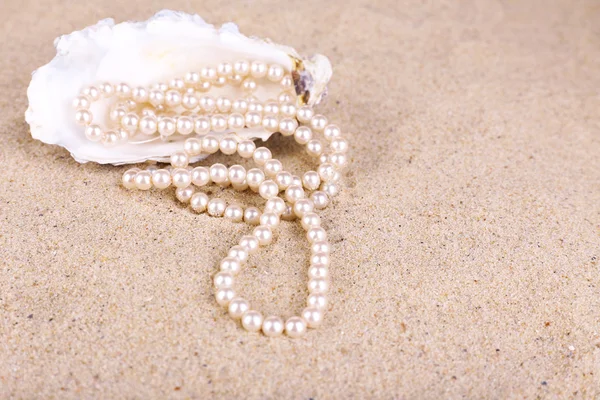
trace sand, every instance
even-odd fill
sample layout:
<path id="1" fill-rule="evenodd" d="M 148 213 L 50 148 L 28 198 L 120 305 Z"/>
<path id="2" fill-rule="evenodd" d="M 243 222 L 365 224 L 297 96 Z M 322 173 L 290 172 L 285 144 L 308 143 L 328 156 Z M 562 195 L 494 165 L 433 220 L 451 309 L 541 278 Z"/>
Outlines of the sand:
<path id="1" fill-rule="evenodd" d="M 595 1 L 328 1 L 134 1 L 71 2 L 56 0 L 4 0 L 0 6 L 4 21 L 0 28 L 0 164 L 0 398 L 192 398 L 328 399 L 491 398 L 599 398 L 600 392 L 600 8 Z M 23 116 L 27 106 L 26 91 L 31 72 L 54 57 L 53 38 L 105 18 L 145 19 L 163 7 L 195 12 L 216 25 L 234 19 L 243 32 L 290 44 L 302 52 L 328 54 L 336 68 L 327 102 L 320 109 L 345 129 L 352 145 L 352 165 L 340 194 L 322 216 L 333 246 L 331 303 L 323 327 L 298 340 L 272 339 L 243 331 L 212 299 L 211 279 L 219 259 L 250 227 L 192 213 L 177 203 L 171 192 L 128 192 L 118 184 L 125 168 L 76 163 L 64 149 L 32 140 Z M 297 225 L 285 224 L 273 245 L 254 257 L 241 277 L 240 290 L 259 310 L 288 316 L 304 307 L 307 250 Z M 311 165 L 295 145 L 280 137 L 268 142 L 274 153 L 298 171 Z M 252 195 L 237 195 L 240 202 L 254 202 Z"/>

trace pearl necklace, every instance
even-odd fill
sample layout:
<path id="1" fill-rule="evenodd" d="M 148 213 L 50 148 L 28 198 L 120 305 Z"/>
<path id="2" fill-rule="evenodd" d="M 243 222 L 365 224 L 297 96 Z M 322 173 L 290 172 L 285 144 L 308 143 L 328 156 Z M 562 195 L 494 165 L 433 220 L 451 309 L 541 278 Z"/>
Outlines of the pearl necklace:
<path id="1" fill-rule="evenodd" d="M 329 286 L 330 246 L 316 210 L 324 209 L 337 193 L 340 173 L 348 163 L 348 143 L 337 126 L 329 123 L 326 116 L 315 114 L 311 106 L 301 105 L 293 90 L 294 80 L 279 64 L 269 65 L 262 62 L 241 60 L 233 64 L 223 62 L 216 67 L 203 67 L 200 72 L 188 72 L 183 79 L 175 78 L 168 84 L 161 83 L 148 87 L 131 87 L 125 83 L 104 83 L 86 88 L 74 99 L 75 121 L 85 127 L 85 135 L 90 140 L 111 147 L 125 142 L 137 143 L 195 134 L 185 140 L 182 150 L 170 155 L 170 167 L 160 169 L 152 164 L 144 170 L 132 167 L 122 175 L 124 188 L 140 190 L 176 188 L 176 198 L 183 203 L 188 203 L 195 212 L 206 212 L 211 216 L 256 225 L 251 235 L 244 235 L 220 263 L 220 271 L 213 278 L 216 302 L 226 308 L 233 319 L 240 320 L 243 327 L 250 332 L 262 331 L 266 336 L 278 336 L 284 332 L 291 337 L 298 337 L 322 324 Z M 282 219 L 290 221 L 298 218 L 305 231 L 311 253 L 310 259 L 307 306 L 300 315 L 284 320 L 276 316 L 263 317 L 261 313 L 251 309 L 248 301 L 238 296 L 233 288 L 235 276 L 259 247 L 269 245 Z M 225 132 L 260 127 L 271 133 L 279 132 L 284 136 L 293 136 L 296 142 L 305 146 L 308 154 L 319 161 L 319 167 L 298 177 L 284 170 L 281 162 L 273 157 L 269 148 L 256 146 L 253 140 L 242 140 Z M 209 199 L 206 194 L 195 190 L 211 183 L 243 191 L 249 188 L 267 201 L 262 212 L 256 207 L 243 208 L 236 204 L 228 204 L 221 198 Z M 248 170 L 240 165 L 226 166 L 217 162 L 208 168 L 202 166 L 190 167 L 190 158 L 200 155 L 219 152 L 228 155 L 237 154 L 243 158 L 252 159 L 257 166 Z M 108 131 L 94 123 L 90 107 L 92 102 L 116 95 L 119 100 L 110 108 L 109 119 L 116 126 Z M 253 94 L 262 78 L 269 84 L 279 84 L 282 90 L 277 99 L 262 103 Z M 214 99 L 208 93 L 212 87 L 221 87 L 227 84 L 241 86 L 247 96 L 236 100 L 223 96 Z M 315 133 L 323 134 L 326 143 L 313 137 Z M 213 133 L 224 133 L 221 138 Z"/>

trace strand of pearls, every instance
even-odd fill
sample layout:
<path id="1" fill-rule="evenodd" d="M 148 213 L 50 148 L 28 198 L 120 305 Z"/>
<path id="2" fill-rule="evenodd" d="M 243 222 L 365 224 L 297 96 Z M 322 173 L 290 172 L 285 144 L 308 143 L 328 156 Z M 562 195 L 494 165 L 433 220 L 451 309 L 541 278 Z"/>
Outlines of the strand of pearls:
<path id="1" fill-rule="evenodd" d="M 310 106 L 297 106 L 296 94 L 290 91 L 295 82 L 280 65 L 270 65 L 257 61 L 239 61 L 233 64 L 223 63 L 215 68 L 205 67 L 198 73 L 190 72 L 182 79 L 174 79 L 167 85 L 158 83 L 151 88 L 136 87 L 132 89 L 125 83 L 114 85 L 107 83 L 86 88 L 74 101 L 76 121 L 84 126 L 87 139 L 110 146 L 129 141 L 138 136 L 166 139 L 177 135 L 186 136 L 182 150 L 171 155 L 170 166 L 163 169 L 151 164 L 144 170 L 133 168 L 123 174 L 122 181 L 124 188 L 142 190 L 175 188 L 176 198 L 196 212 L 205 212 L 212 217 L 224 217 L 234 222 L 244 222 L 255 226 L 251 235 L 244 235 L 219 264 L 220 271 L 213 278 L 216 302 L 226 308 L 230 316 L 250 332 L 261 331 L 268 336 L 278 336 L 285 332 L 290 337 L 300 337 L 310 328 L 316 328 L 322 323 L 329 287 L 330 246 L 317 211 L 326 207 L 337 193 L 340 173 L 348 163 L 348 141 L 342 137 L 340 128 L 328 122 L 326 117 L 315 113 Z M 307 306 L 300 315 L 284 320 L 276 316 L 263 317 L 262 313 L 251 309 L 248 301 L 238 296 L 233 288 L 235 277 L 252 254 L 271 243 L 281 220 L 291 220 L 299 219 L 311 248 L 310 265 L 308 271 L 308 291 Z M 267 147 L 257 147 L 252 140 L 241 140 L 233 132 L 240 129 L 261 126 L 268 131 L 292 137 L 305 148 L 308 154 L 318 160 L 318 167 L 299 176 L 287 172 Z M 250 190 L 259 194 L 265 201 L 263 211 L 256 207 L 244 208 L 236 203 L 230 204 L 219 198 L 210 199 L 204 192 L 195 190 L 211 184 L 232 188 L 238 191 Z M 202 154 L 213 154 L 219 152 L 228 155 L 238 155 L 254 162 L 257 167 L 249 169 L 237 164 L 228 167 L 218 162 L 208 167 L 190 165 L 190 159 Z M 90 108 L 93 102 L 116 94 L 120 100 L 111 108 L 109 118 L 117 126 L 107 130 L 94 123 Z M 277 100 L 259 101 L 253 94 L 262 78 L 267 80 L 266 84 L 279 84 L 283 89 Z M 236 100 L 223 96 L 215 98 L 206 93 L 213 87 L 220 87 L 226 84 L 240 85 L 247 96 Z M 314 138 L 315 134 L 322 134 L 324 140 Z"/>

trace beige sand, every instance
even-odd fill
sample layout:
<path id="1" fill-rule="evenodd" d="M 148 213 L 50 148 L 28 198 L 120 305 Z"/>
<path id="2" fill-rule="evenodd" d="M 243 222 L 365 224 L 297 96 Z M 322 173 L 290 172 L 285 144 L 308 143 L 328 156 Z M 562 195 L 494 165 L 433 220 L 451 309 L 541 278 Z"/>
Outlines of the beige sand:
<path id="1" fill-rule="evenodd" d="M 4 0 L 1 5 L 0 48 L 0 162 L 0 398 L 315 398 L 599 398 L 600 394 L 600 29 L 600 8 L 596 1 L 330 1 L 311 0 L 286 4 L 276 1 L 116 1 Z M 244 332 L 213 302 L 210 277 L 223 254 L 249 227 L 191 213 L 176 203 L 171 193 L 127 192 L 118 185 L 122 168 L 77 164 L 65 150 L 32 140 L 23 117 L 30 71 L 52 59 L 54 37 L 108 17 L 144 19 L 162 7 L 198 12 L 214 24 L 235 19 L 243 31 L 293 45 L 301 51 L 327 53 L 336 67 L 328 101 L 321 109 L 351 133 L 353 164 L 341 194 L 322 215 L 334 248 L 332 301 L 324 327 L 300 340 L 272 339 Z M 303 308 L 307 252 L 296 225 L 285 225 L 274 246 L 255 257 L 242 279 L 242 291 L 260 310 L 287 316 Z M 296 169 L 310 165 L 286 139 L 272 140 L 273 151 Z"/>

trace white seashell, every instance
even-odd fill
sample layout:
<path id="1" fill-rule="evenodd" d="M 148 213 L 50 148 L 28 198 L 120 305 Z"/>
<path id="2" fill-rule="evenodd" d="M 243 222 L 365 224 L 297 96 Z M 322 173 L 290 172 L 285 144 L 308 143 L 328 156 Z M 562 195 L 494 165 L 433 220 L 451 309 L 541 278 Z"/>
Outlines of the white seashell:
<path id="1" fill-rule="evenodd" d="M 171 154 L 182 149 L 183 136 L 170 141 L 156 140 L 141 144 L 125 143 L 112 148 L 86 139 L 83 128 L 74 121 L 73 99 L 87 86 L 107 82 L 115 83 L 126 82 L 132 86 L 146 86 L 184 76 L 188 71 L 198 71 L 205 66 L 215 66 L 221 62 L 234 62 L 240 59 L 257 60 L 282 65 L 288 72 L 292 70 L 298 98 L 311 105 L 318 103 L 326 92 L 326 86 L 333 72 L 326 56 L 318 55 L 303 60 L 294 49 L 267 41 L 242 35 L 235 24 L 227 23 L 217 29 L 197 15 L 165 10 L 143 22 L 125 22 L 116 25 L 112 19 L 106 19 L 84 29 L 55 39 L 57 54 L 52 61 L 34 72 L 28 90 L 29 106 L 25 115 L 33 137 L 46 143 L 59 145 L 67 149 L 77 161 L 83 163 L 91 161 L 103 164 L 122 164 L 143 162 L 147 160 L 166 161 Z M 235 133 L 241 138 L 259 138 L 266 140 L 271 134 L 260 128 L 245 128 Z M 95 119 L 98 115 L 104 120 L 108 119 L 109 107 L 108 101 L 99 101 L 92 104 L 91 110 Z M 275 98 L 282 89 L 274 84 L 262 86 L 256 94 L 260 99 Z M 241 89 L 227 86 L 219 89 L 215 96 L 226 94 L 235 97 L 236 90 L 241 94 Z M 206 157 L 200 154 L 193 161 Z"/>

